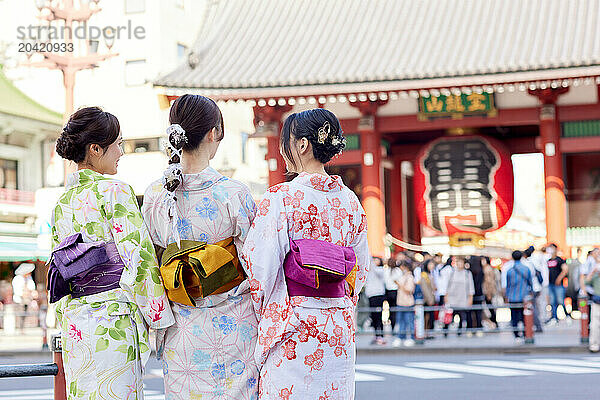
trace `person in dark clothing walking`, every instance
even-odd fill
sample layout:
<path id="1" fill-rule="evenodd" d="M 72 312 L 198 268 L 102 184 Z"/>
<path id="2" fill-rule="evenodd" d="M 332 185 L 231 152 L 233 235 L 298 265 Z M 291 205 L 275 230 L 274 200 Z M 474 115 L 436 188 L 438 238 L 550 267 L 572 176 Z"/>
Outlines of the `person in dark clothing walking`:
<path id="1" fill-rule="evenodd" d="M 373 257 L 371 268 L 368 274 L 367 282 L 365 286 L 365 294 L 368 298 L 369 303 L 369 307 L 373 309 L 370 313 L 372 327 L 373 327 L 375 335 L 371 343 L 372 344 L 381 345 L 385 344 L 382 317 L 382 308 L 385 297 L 385 272 L 383 264 L 383 260 L 379 257 Z"/>
<path id="2" fill-rule="evenodd" d="M 562 306 L 566 314 L 566 310 L 564 306 L 565 288 L 562 282 L 568 273 L 568 267 L 565 261 L 561 257 L 557 256 L 557 246 L 554 244 L 550 244 L 547 248 L 547 252 L 550 256 L 550 258 L 547 262 L 549 277 L 549 285 L 548 287 L 550 302 L 552 309 L 552 313 L 550 318 L 545 323 L 550 323 L 553 319 L 558 322 L 557 310 L 559 305 Z"/>
<path id="3" fill-rule="evenodd" d="M 385 270 L 385 300 L 387 302 L 390 309 L 397 307 L 397 298 L 398 288 L 396 282 L 402 274 L 402 272 L 399 267 L 400 262 L 405 259 L 404 255 L 399 255 L 397 259 L 392 258 L 388 259 L 387 266 Z M 392 332 L 394 332 L 396 323 L 397 311 L 390 311 L 389 316 Z"/>
<path id="4" fill-rule="evenodd" d="M 485 302 L 485 297 L 483 293 L 483 286 L 484 276 L 482 264 L 480 256 L 471 256 L 467 261 L 468 265 L 473 277 L 475 292 L 473 298 L 473 307 L 481 307 Z M 482 308 L 479 308 L 467 313 L 467 327 L 470 329 L 474 328 L 477 329 L 476 333 L 477 337 L 482 335 Z"/>
<path id="5" fill-rule="evenodd" d="M 527 296 L 531 296 L 533 292 L 533 284 L 531 270 L 521 262 L 522 252 L 517 250 L 512 253 L 512 257 L 514 261 L 513 267 L 508 270 L 506 277 L 507 282 L 505 295 L 507 303 L 523 303 L 523 302 Z M 523 314 L 523 306 L 511 308 L 511 325 L 512 325 L 515 338 L 521 338 L 521 333 L 518 329 L 519 321 L 524 323 Z"/>

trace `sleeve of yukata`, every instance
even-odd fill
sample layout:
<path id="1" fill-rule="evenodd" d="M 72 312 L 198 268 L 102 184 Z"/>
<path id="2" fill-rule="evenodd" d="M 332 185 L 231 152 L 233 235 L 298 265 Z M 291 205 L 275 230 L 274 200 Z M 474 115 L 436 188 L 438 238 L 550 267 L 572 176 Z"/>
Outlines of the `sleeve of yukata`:
<path id="1" fill-rule="evenodd" d="M 155 252 L 151 239 L 140 212 L 135 195 L 131 187 L 125 184 L 111 185 L 105 194 L 105 209 L 106 217 L 111 226 L 111 232 L 120 255 L 126 267 L 122 274 L 120 283 L 130 297 L 131 301 L 137 304 L 147 324 L 154 329 L 166 328 L 174 323 L 174 318 L 164 288 L 159 270 Z"/>
<path id="2" fill-rule="evenodd" d="M 354 304 L 356 305 L 358 301 L 358 296 L 366 282 L 368 274 L 370 268 L 371 258 L 367 237 L 367 224 L 366 215 L 362 207 L 356 198 L 354 196 L 354 199 L 358 205 L 358 211 L 356 214 L 355 220 L 360 222 L 357 228 L 357 234 L 351 246 L 354 250 L 357 262 L 357 270 L 354 295 L 352 298 Z"/>
<path id="3" fill-rule="evenodd" d="M 248 189 L 244 185 L 238 194 L 235 198 L 235 202 L 230 203 L 231 213 L 233 215 L 234 223 L 234 242 L 239 255 L 242 253 L 244 243 L 248 234 L 251 225 L 256 215 L 256 205 Z"/>
<path id="4" fill-rule="evenodd" d="M 286 332 L 292 331 L 299 322 L 293 310 L 291 300 L 288 294 L 283 269 L 283 263 L 285 256 L 289 250 L 289 243 L 288 224 L 282 201 L 276 193 L 267 192 L 259 203 L 256 217 L 253 222 L 243 247 L 241 259 L 248 273 L 252 299 L 259 323 L 258 328 L 258 340 L 255 357 L 258 363 L 262 365 L 270 349 L 282 340 Z"/>
<path id="5" fill-rule="evenodd" d="M 60 242 L 59 238 L 58 233 L 56 226 L 56 222 L 57 222 L 55 218 L 56 214 L 56 208 L 60 208 L 60 205 L 57 204 L 55 209 L 51 212 L 51 233 L 52 241 L 51 245 L 52 251 Z M 66 297 L 59 300 L 55 305 L 55 310 L 58 322 L 62 327 L 63 319 L 63 314 L 64 302 L 66 301 Z"/>
<path id="6" fill-rule="evenodd" d="M 157 229 L 157 221 L 161 220 L 158 214 L 162 211 L 158 204 L 158 200 L 156 194 L 158 192 L 162 189 L 162 184 L 151 184 L 146 190 L 144 194 L 144 200 L 141 208 L 141 212 L 147 229 L 151 239 L 154 244 L 161 247 L 166 248 L 167 245 L 166 240 L 168 238 L 162 238 Z"/>

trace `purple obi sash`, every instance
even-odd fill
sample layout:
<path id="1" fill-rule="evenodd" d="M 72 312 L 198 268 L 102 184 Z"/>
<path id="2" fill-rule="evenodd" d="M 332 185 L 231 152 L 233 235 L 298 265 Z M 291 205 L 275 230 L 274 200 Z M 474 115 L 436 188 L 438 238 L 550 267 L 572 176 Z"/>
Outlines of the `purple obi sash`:
<path id="1" fill-rule="evenodd" d="M 309 239 L 290 240 L 290 249 L 284 261 L 284 270 L 289 296 L 296 296 L 336 298 L 344 297 L 346 293 L 346 281 L 353 293 L 356 274 L 356 257 L 352 248 L 340 246 L 325 241 Z"/>
<path id="2" fill-rule="evenodd" d="M 114 242 L 107 243 L 102 241 L 84 243 L 81 233 L 77 233 L 66 238 L 54 249 L 51 255 L 48 276 L 48 287 L 51 304 L 70 294 L 74 298 L 95 294 L 118 288 L 121 275 L 124 265 Z"/>

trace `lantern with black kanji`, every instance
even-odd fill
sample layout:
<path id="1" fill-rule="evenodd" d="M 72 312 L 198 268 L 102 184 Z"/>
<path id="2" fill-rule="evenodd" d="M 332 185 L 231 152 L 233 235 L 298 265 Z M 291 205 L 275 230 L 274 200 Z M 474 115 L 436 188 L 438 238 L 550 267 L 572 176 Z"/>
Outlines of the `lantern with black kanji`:
<path id="1" fill-rule="evenodd" d="M 513 206 L 513 172 L 510 154 L 501 143 L 493 139 L 479 135 L 466 135 L 464 136 L 448 136 L 437 139 L 425 145 L 417 157 L 414 182 L 417 212 L 421 222 L 435 231 L 449 235 L 451 245 L 472 244 L 483 246 L 483 233 L 496 230 L 504 226 L 512 214 Z"/>

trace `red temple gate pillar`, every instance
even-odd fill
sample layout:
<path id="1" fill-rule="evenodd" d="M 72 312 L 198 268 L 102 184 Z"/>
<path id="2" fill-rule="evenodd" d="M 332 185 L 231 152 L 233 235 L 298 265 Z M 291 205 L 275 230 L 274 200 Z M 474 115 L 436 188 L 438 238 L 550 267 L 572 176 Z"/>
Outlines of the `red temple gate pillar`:
<path id="1" fill-rule="evenodd" d="M 269 187 L 285 181 L 285 174 L 286 172 L 285 163 L 279 151 L 280 141 L 280 133 L 282 125 L 282 116 L 293 108 L 289 105 L 279 106 L 281 105 L 270 106 L 266 106 L 254 106 L 254 113 L 255 116 L 254 121 L 256 128 L 258 134 L 267 138 L 267 153 L 265 157 L 268 164 L 269 173 L 268 182 Z"/>
<path id="2" fill-rule="evenodd" d="M 568 88 L 552 89 L 544 89 L 530 90 L 529 93 L 539 98 L 541 102 L 540 113 L 540 134 L 542 150 L 544 157 L 545 191 L 546 219 L 547 239 L 549 243 L 555 243 L 562 252 L 567 255 L 567 244 L 566 240 L 567 220 L 566 198 L 564 193 L 563 160 L 560 144 L 561 128 L 556 112 L 556 101 L 560 95 L 568 91 Z"/>
<path id="3" fill-rule="evenodd" d="M 381 134 L 377 128 L 376 121 L 376 114 L 377 108 L 386 102 L 378 101 L 367 101 L 363 102 L 351 103 L 360 110 L 362 115 L 358 128 L 360 133 L 362 162 L 361 167 L 362 193 L 362 203 L 366 213 L 368 226 L 368 241 L 371 254 L 377 256 L 384 256 L 384 245 L 383 240 L 386 233 L 385 210 L 382 186 L 383 182 L 382 176 L 383 174 L 381 162 Z"/>
<path id="4" fill-rule="evenodd" d="M 402 160 L 398 157 L 393 157 L 393 169 L 390 171 L 391 175 L 390 194 L 389 199 L 392 204 L 388 206 L 388 210 L 390 213 L 390 224 L 389 231 L 391 235 L 398 239 L 405 240 L 403 221 L 403 198 L 402 175 Z"/>

